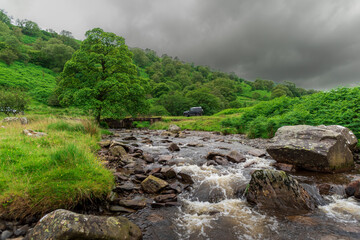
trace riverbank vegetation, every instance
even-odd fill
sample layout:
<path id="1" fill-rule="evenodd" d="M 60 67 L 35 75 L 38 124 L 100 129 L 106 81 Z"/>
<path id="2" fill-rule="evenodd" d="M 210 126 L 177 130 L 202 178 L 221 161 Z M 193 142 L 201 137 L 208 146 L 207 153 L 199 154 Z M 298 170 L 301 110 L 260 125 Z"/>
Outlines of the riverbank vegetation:
<path id="1" fill-rule="evenodd" d="M 17 123 L 2 124 L 5 126 L 0 129 L 0 215 L 15 218 L 33 215 L 39 215 L 58 208 L 71 209 L 85 201 L 100 198 L 105 198 L 110 191 L 113 184 L 113 175 L 101 165 L 95 154 L 99 148 L 97 144 L 100 138 L 100 129 L 92 122 L 85 120 L 80 121 L 46 118 L 36 120 L 30 119 L 28 126 Z M 46 136 L 35 138 L 21 134 L 25 128 L 47 133 Z"/>

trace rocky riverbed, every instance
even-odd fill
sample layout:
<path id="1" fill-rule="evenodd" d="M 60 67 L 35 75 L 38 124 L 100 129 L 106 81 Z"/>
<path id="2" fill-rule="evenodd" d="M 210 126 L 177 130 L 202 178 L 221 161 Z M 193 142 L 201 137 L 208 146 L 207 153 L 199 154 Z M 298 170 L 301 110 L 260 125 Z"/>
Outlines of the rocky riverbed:
<path id="1" fill-rule="evenodd" d="M 114 131 L 114 135 L 107 140 L 118 142 L 131 147 L 130 154 L 141 159 L 137 164 L 121 163 L 122 167 L 111 165 L 117 161 L 110 156 L 105 148 L 101 153 L 104 159 L 110 159 L 109 165 L 117 169 L 114 174 L 119 177 L 117 186 L 131 186 L 132 190 L 117 193 L 118 199 L 140 199 L 145 198 L 146 207 L 140 208 L 133 206 L 134 212 L 125 214 L 143 230 L 143 239 L 356 239 L 360 238 L 360 202 L 353 197 L 347 198 L 344 191 L 346 184 L 360 177 L 359 171 L 355 170 L 345 173 L 329 174 L 296 170 L 283 164 L 276 164 L 265 151 L 271 140 L 257 139 L 250 140 L 241 135 L 230 135 L 224 136 L 217 133 L 186 131 L 174 133 L 166 131 L 128 130 Z M 275 169 L 278 168 L 287 170 L 312 196 L 317 201 L 318 207 L 311 211 L 305 213 L 300 211 L 289 214 L 280 210 L 269 212 L 251 205 L 246 200 L 244 193 L 254 171 L 260 169 Z M 170 185 L 155 194 L 142 193 L 141 180 L 137 175 L 144 174 L 143 179 L 150 173 L 161 179 L 168 181 Z M 170 168 L 175 171 L 172 181 L 164 175 Z M 231 152 L 235 152 L 240 156 L 238 161 L 231 161 Z M 128 175 L 122 173 L 126 168 L 131 169 Z M 183 176 L 190 177 L 191 181 L 185 181 Z M 159 203 L 159 199 L 165 199 L 163 203 Z"/>
<path id="2" fill-rule="evenodd" d="M 353 197 L 346 197 L 345 186 L 360 177 L 358 164 L 353 171 L 335 174 L 301 171 L 287 164 L 278 164 L 264 151 L 272 141 L 261 139 L 247 139 L 242 135 L 230 135 L 224 136 L 218 133 L 173 130 L 173 131 L 136 130 L 112 130 L 114 134 L 104 138 L 100 144 L 102 148 L 98 153 L 102 163 L 112 171 L 116 180 L 108 201 L 82 205 L 76 208 L 75 212 L 107 216 L 125 216 L 141 228 L 143 239 L 360 239 L 360 201 Z M 270 211 L 250 204 L 246 199 L 247 186 L 254 171 L 264 169 L 280 169 L 286 171 L 309 193 L 316 203 L 317 207 L 309 211 L 288 212 L 280 209 Z M 29 228 L 34 227 L 34 218 L 20 222 L 0 222 L 1 237 L 6 235 L 22 239 Z"/>

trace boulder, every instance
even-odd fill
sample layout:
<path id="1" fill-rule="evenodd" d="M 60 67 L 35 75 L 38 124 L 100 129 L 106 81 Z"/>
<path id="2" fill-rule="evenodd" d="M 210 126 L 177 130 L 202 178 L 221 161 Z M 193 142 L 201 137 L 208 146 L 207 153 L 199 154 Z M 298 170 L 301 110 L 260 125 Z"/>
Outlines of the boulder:
<path id="1" fill-rule="evenodd" d="M 30 233 L 27 239 L 34 240 L 40 239 L 43 240 L 52 240 L 89 239 L 120 240 L 129 240 L 142 239 L 142 234 L 140 228 L 124 217 L 117 217 L 97 216 L 77 214 L 63 209 L 59 209 L 48 214 L 41 219 Z"/>
<path id="2" fill-rule="evenodd" d="M 232 151 L 227 155 L 226 156 L 226 157 L 229 161 L 234 163 L 238 163 L 246 161 L 246 157 L 238 152 L 236 151 Z"/>
<path id="3" fill-rule="evenodd" d="M 349 197 L 353 196 L 358 199 L 360 199 L 360 179 L 353 181 L 346 186 L 345 191 L 346 195 Z"/>
<path id="4" fill-rule="evenodd" d="M 353 156 L 350 149 L 354 143 L 353 139 L 353 135 L 350 130 L 340 126 L 317 126 L 298 125 L 296 126 L 287 126 L 279 128 L 274 137 L 273 142 L 267 149 L 267 151 L 273 159 L 281 163 L 287 163 L 306 170 L 322 172 L 341 172 L 351 170 L 354 166 Z"/>
<path id="5" fill-rule="evenodd" d="M 169 128 L 168 126 L 168 131 L 172 133 L 179 133 L 181 130 L 182 129 L 178 126 L 174 124 L 170 124 Z"/>
<path id="6" fill-rule="evenodd" d="M 182 183 L 189 184 L 193 184 L 194 182 L 192 178 L 190 173 L 183 171 L 181 171 L 177 174 L 182 178 L 180 179 L 184 182 Z"/>
<path id="7" fill-rule="evenodd" d="M 143 190 L 149 193 L 156 193 L 167 186 L 168 186 L 168 183 L 165 181 L 152 175 L 149 175 L 145 180 L 141 182 L 141 187 L 142 185 Z"/>
<path id="8" fill-rule="evenodd" d="M 116 145 L 111 147 L 110 148 L 110 152 L 113 156 L 118 157 L 123 157 L 127 155 L 127 153 L 125 149 L 121 146 L 120 145 Z"/>
<path id="9" fill-rule="evenodd" d="M 294 179 L 283 171 L 279 171 L 266 169 L 267 170 L 257 170 L 252 174 L 250 182 L 245 192 L 247 200 L 249 203 L 257 205 L 260 209 L 277 211 L 289 214 L 306 212 L 315 208 L 316 204 L 314 200 L 306 190 Z"/>
<path id="10" fill-rule="evenodd" d="M 166 194 L 162 195 L 159 195 L 154 198 L 155 201 L 159 203 L 174 202 L 178 201 L 177 200 L 177 195 L 175 194 Z"/>
<path id="11" fill-rule="evenodd" d="M 215 160 L 215 157 L 219 156 L 221 157 L 225 157 L 225 155 L 217 152 L 209 152 L 206 157 L 207 160 Z"/>
<path id="12" fill-rule="evenodd" d="M 178 151 L 180 151 L 180 149 L 177 144 L 173 143 L 171 143 L 168 148 L 171 152 Z"/>

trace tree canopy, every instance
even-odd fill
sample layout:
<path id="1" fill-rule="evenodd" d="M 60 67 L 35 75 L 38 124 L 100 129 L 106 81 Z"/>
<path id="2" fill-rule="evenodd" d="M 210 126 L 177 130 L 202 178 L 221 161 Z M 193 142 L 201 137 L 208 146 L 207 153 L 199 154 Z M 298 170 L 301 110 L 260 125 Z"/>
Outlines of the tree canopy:
<path id="1" fill-rule="evenodd" d="M 86 38 L 82 43 L 79 50 L 75 52 L 70 60 L 66 63 L 58 85 L 58 90 L 60 103 L 64 105 L 74 104 L 81 108 L 88 110 L 93 114 L 98 122 L 103 115 L 110 117 L 117 118 L 122 117 L 128 114 L 135 115 L 143 112 L 147 110 L 145 96 L 147 85 L 147 81 L 137 76 L 136 66 L 132 62 L 132 54 L 127 47 L 123 38 L 113 33 L 105 32 L 99 28 L 94 28 L 86 33 Z"/>

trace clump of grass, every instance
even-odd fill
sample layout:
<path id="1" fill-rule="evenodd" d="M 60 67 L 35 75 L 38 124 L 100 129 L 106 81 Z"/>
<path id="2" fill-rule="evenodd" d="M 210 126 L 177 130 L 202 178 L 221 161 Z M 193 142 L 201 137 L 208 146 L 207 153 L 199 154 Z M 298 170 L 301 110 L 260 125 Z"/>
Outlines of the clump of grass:
<path id="1" fill-rule="evenodd" d="M 88 120 L 84 119 L 86 120 L 80 120 L 80 122 L 67 121 L 61 120 L 48 125 L 48 129 L 60 131 L 77 132 L 90 134 L 92 136 L 96 136 L 98 135 L 100 131 L 98 126 L 92 121 Z"/>
<path id="2" fill-rule="evenodd" d="M 94 134 L 93 127 L 86 128 L 82 123 L 53 119 L 45 119 L 36 121 L 24 126 L 18 123 L 7 124 L 5 129 L 0 127 L 0 216 L 11 218 L 20 218 L 33 215 L 40 215 L 59 208 L 71 209 L 84 201 L 102 198 L 110 192 L 113 184 L 113 175 L 103 167 L 94 154 L 98 147 L 99 134 Z M 21 133 L 25 127 L 47 132 L 47 136 L 40 138 L 33 138 L 26 136 Z M 82 128 L 75 124 L 82 124 Z"/>

